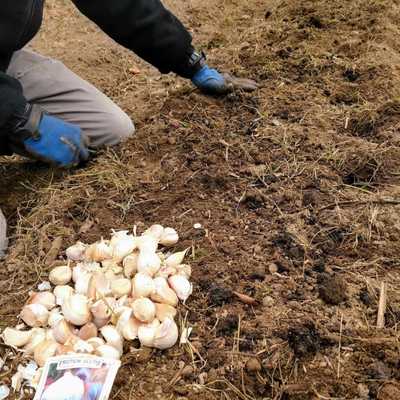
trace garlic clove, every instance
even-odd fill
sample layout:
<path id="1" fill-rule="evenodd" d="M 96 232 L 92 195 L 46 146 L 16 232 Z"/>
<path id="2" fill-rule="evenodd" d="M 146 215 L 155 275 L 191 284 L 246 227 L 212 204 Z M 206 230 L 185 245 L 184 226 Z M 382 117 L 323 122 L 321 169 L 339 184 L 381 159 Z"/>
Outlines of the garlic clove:
<path id="1" fill-rule="evenodd" d="M 77 281 L 82 274 L 87 274 L 92 273 L 97 271 L 101 271 L 101 266 L 99 263 L 95 262 L 80 262 L 73 268 L 72 273 L 72 278 L 73 282 L 77 282 Z"/>
<path id="2" fill-rule="evenodd" d="M 53 293 L 46 291 L 42 291 L 44 292 L 33 292 L 30 297 L 27 304 L 40 304 L 46 307 L 49 311 L 55 307 L 56 305 L 56 299 Z"/>
<path id="3" fill-rule="evenodd" d="M 137 238 L 137 246 L 139 249 L 140 253 L 156 253 L 158 245 L 158 240 L 153 236 L 143 235 Z"/>
<path id="4" fill-rule="evenodd" d="M 177 269 L 172 267 L 162 266 L 159 271 L 155 274 L 155 277 L 161 277 L 167 279 L 169 276 L 177 274 Z"/>
<path id="5" fill-rule="evenodd" d="M 44 340 L 44 341 L 37 345 L 34 350 L 34 359 L 37 364 L 41 367 L 43 367 L 48 359 L 56 355 L 58 344 L 57 342 L 50 340 Z"/>
<path id="6" fill-rule="evenodd" d="M 152 236 L 158 240 L 158 242 L 161 238 L 164 232 L 164 228 L 162 225 L 156 224 L 154 225 L 153 225 L 144 232 L 143 235 L 147 235 Z"/>
<path id="7" fill-rule="evenodd" d="M 102 272 L 94 272 L 89 282 L 87 296 L 90 299 L 95 299 L 102 298 L 111 294 L 111 287 L 109 279 L 107 279 L 106 275 Z"/>
<path id="8" fill-rule="evenodd" d="M 131 293 L 132 289 L 132 284 L 130 280 L 126 278 L 120 278 L 111 282 L 111 290 L 112 294 L 118 298 L 120 298 L 127 295 Z"/>
<path id="9" fill-rule="evenodd" d="M 123 352 L 123 337 L 113 325 L 106 325 L 100 329 L 100 332 L 107 344 L 113 347 L 119 351 L 121 356 Z"/>
<path id="10" fill-rule="evenodd" d="M 88 338 L 87 343 L 89 344 L 94 348 L 94 352 L 99 346 L 101 346 L 105 344 L 104 340 L 98 337 L 94 337 L 89 339 Z"/>
<path id="11" fill-rule="evenodd" d="M 113 255 L 113 248 L 106 241 L 102 240 L 98 242 L 91 245 L 86 249 L 85 254 L 85 258 L 87 261 L 102 262 L 109 259 L 112 259 Z"/>
<path id="12" fill-rule="evenodd" d="M 55 296 L 57 305 L 61 306 L 66 298 L 70 297 L 74 292 L 74 290 L 71 286 L 65 285 L 59 285 L 55 287 L 53 292 Z"/>
<path id="13" fill-rule="evenodd" d="M 174 275 L 170 277 L 169 276 L 168 282 L 170 286 L 175 292 L 178 298 L 184 302 L 185 302 L 192 293 L 193 289 L 192 285 L 186 277 L 181 275 Z"/>
<path id="14" fill-rule="evenodd" d="M 177 296 L 175 292 L 170 288 L 166 279 L 159 277 L 154 279 L 155 292 L 149 297 L 154 301 L 160 303 L 167 304 L 171 306 L 176 307 L 179 301 Z"/>
<path id="15" fill-rule="evenodd" d="M 88 302 L 88 298 L 86 296 L 79 294 L 74 294 L 65 300 L 62 306 L 62 311 L 64 315 L 66 320 L 71 323 L 78 326 L 82 326 L 89 322 L 91 318 Z"/>
<path id="16" fill-rule="evenodd" d="M 149 347 L 153 347 L 155 335 L 156 335 L 156 327 L 149 325 L 140 325 L 138 329 L 138 338 L 142 346 Z"/>
<path id="17" fill-rule="evenodd" d="M 46 330 L 42 328 L 34 328 L 33 330 L 32 328 L 32 333 L 31 337 L 29 341 L 25 346 L 24 348 L 24 352 L 28 355 L 29 355 L 33 354 L 35 349 L 39 344 L 45 340 L 46 340 Z"/>
<path id="18" fill-rule="evenodd" d="M 52 327 L 54 339 L 60 344 L 65 344 L 73 335 L 73 328 L 64 318 Z"/>
<path id="19" fill-rule="evenodd" d="M 55 308 L 49 313 L 48 324 L 52 329 L 60 320 L 64 319 L 63 314 L 62 316 L 60 308 Z"/>
<path id="20" fill-rule="evenodd" d="M 21 319 L 25 322 L 25 324 L 31 327 L 41 327 L 46 326 L 47 322 L 48 322 L 49 312 L 47 308 L 41 304 L 29 304 L 24 306 L 22 310 L 20 315 Z"/>
<path id="21" fill-rule="evenodd" d="M 155 303 L 156 311 L 156 318 L 162 322 L 167 318 L 174 319 L 177 313 L 176 309 L 170 305 L 166 304 Z"/>
<path id="22" fill-rule="evenodd" d="M 106 319 L 110 319 L 114 309 L 115 305 L 115 299 L 111 297 L 108 297 L 97 301 L 91 306 L 90 310 L 93 315 L 94 318 L 97 319 L 101 320 Z"/>
<path id="23" fill-rule="evenodd" d="M 68 345 L 63 345 L 59 344 L 57 348 L 56 355 L 58 356 L 62 355 L 66 355 L 75 353 L 73 347 L 74 346 Z"/>
<path id="24" fill-rule="evenodd" d="M 133 302 L 132 307 L 135 318 L 142 322 L 147 323 L 149 323 L 153 321 L 155 317 L 156 311 L 156 307 L 154 303 L 150 300 L 147 298 L 139 298 Z"/>
<path id="25" fill-rule="evenodd" d="M 166 258 L 165 263 L 166 266 L 175 268 L 179 266 L 183 261 L 188 249 L 185 250 L 180 252 L 178 252 L 173 254 Z"/>
<path id="26" fill-rule="evenodd" d="M 91 344 L 86 341 L 82 340 L 78 340 L 74 343 L 73 348 L 74 352 L 78 353 L 79 354 L 92 354 L 95 350 L 95 349 Z"/>
<path id="27" fill-rule="evenodd" d="M 174 320 L 167 317 L 160 326 L 156 329 L 154 338 L 153 343 L 153 347 L 162 350 L 167 349 L 172 347 L 176 344 L 179 335 L 178 328 Z"/>
<path id="28" fill-rule="evenodd" d="M 97 337 L 98 333 L 98 329 L 96 325 L 94 323 L 90 322 L 81 327 L 78 334 L 79 338 L 86 341 L 92 338 Z"/>
<path id="29" fill-rule="evenodd" d="M 141 324 L 141 322 L 132 317 L 133 311 L 130 307 L 121 314 L 118 320 L 116 327 L 117 329 L 126 340 L 135 340 L 138 335 L 138 329 Z"/>
<path id="30" fill-rule="evenodd" d="M 60 267 L 56 267 L 50 272 L 49 277 L 49 281 L 54 285 L 65 285 L 69 283 L 71 281 L 72 277 L 72 271 L 70 267 L 68 266 L 58 266 Z"/>
<path id="31" fill-rule="evenodd" d="M 53 329 L 47 329 L 46 331 L 46 335 L 45 339 L 48 340 L 56 341 L 56 338 L 55 340 Z"/>
<path id="32" fill-rule="evenodd" d="M 95 354 L 101 357 L 114 359 L 119 360 L 121 356 L 120 352 L 112 346 L 105 344 L 106 345 L 101 345 L 96 348 L 95 350 Z"/>
<path id="33" fill-rule="evenodd" d="M 157 254 L 156 253 L 142 252 L 141 252 L 138 257 L 137 262 L 137 269 L 139 273 L 145 273 L 152 277 L 158 272 L 161 266 L 161 261 Z"/>
<path id="34" fill-rule="evenodd" d="M 169 247 L 174 245 L 179 242 L 179 238 L 178 234 L 175 229 L 168 227 L 164 229 L 163 233 L 160 238 L 160 244 L 164 246 Z"/>
<path id="35" fill-rule="evenodd" d="M 135 297 L 146 297 L 150 296 L 154 293 L 155 289 L 155 286 L 153 280 L 149 275 L 141 273 L 137 273 L 134 278 L 133 281 L 133 293 Z"/>
<path id="36" fill-rule="evenodd" d="M 124 274 L 126 278 L 132 278 L 137 271 L 137 265 L 139 254 L 138 252 L 133 252 L 133 253 L 124 258 L 123 262 Z"/>
<path id="37" fill-rule="evenodd" d="M 81 273 L 75 282 L 75 290 L 76 294 L 88 295 L 89 286 L 92 275 L 92 273 L 84 272 L 85 273 Z"/>
<path id="38" fill-rule="evenodd" d="M 12 328 L 7 327 L 3 332 L 1 336 L 5 344 L 5 345 L 17 348 L 24 346 L 31 340 L 32 334 L 32 330 L 27 331 L 23 331 Z"/>
<path id="39" fill-rule="evenodd" d="M 192 273 L 192 269 L 190 265 L 188 264 L 182 264 L 176 267 L 176 273 L 170 275 L 175 275 L 175 274 L 184 276 L 185 277 L 188 279 L 190 278 Z"/>
<path id="40" fill-rule="evenodd" d="M 118 262 L 121 262 L 124 258 L 132 253 L 137 247 L 137 238 L 126 231 L 120 232 L 115 232 L 111 240 L 111 245 L 113 249 L 113 259 Z"/>
<path id="41" fill-rule="evenodd" d="M 78 241 L 76 244 L 67 248 L 66 253 L 67 258 L 72 261 L 82 261 L 84 258 L 84 254 L 86 250 L 87 246 L 83 243 Z"/>

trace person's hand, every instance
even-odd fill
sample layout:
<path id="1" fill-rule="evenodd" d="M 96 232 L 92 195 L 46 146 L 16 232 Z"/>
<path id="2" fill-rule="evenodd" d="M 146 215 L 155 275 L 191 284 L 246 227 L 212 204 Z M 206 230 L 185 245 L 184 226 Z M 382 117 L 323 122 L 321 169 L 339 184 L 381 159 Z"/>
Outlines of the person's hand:
<path id="1" fill-rule="evenodd" d="M 219 73 L 217 70 L 209 68 L 206 64 L 192 77 L 192 83 L 202 91 L 203 93 L 213 95 L 222 95 L 230 93 L 235 90 L 252 91 L 256 90 L 258 88 L 258 84 L 253 80 L 242 78 L 238 78 L 226 73 L 224 74 Z"/>
<path id="2" fill-rule="evenodd" d="M 81 130 L 78 126 L 65 122 L 58 118 L 43 114 L 37 128 L 36 132 L 32 135 L 26 138 L 23 142 L 24 148 L 28 155 L 35 159 L 40 160 L 61 168 L 70 168 L 75 166 L 89 158 L 89 154 L 87 146 L 88 142 Z"/>

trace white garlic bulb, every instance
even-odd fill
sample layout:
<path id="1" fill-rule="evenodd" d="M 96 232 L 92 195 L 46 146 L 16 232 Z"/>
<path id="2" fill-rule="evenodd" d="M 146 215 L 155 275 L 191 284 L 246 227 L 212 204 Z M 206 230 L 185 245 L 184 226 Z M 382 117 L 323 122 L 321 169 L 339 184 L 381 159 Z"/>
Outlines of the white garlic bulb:
<path id="1" fill-rule="evenodd" d="M 182 275 L 174 275 L 170 277 L 169 276 L 168 282 L 170 286 L 175 292 L 178 298 L 184 302 L 185 302 L 192 293 L 193 289 L 192 285 L 186 277 Z"/>
<path id="2" fill-rule="evenodd" d="M 79 262 L 72 270 L 72 278 L 73 282 L 77 282 L 77 281 L 81 275 L 86 274 L 90 274 L 97 271 L 101 271 L 102 269 L 100 264 L 96 262 Z"/>
<path id="3" fill-rule="evenodd" d="M 153 236 L 144 235 L 137 238 L 137 246 L 139 249 L 141 254 L 142 253 L 156 253 L 156 252 L 158 245 L 158 240 Z"/>
<path id="4" fill-rule="evenodd" d="M 46 340 L 46 330 L 42 328 L 34 328 L 33 330 L 32 328 L 32 333 L 31 337 L 29 341 L 25 346 L 24 348 L 24 352 L 28 355 L 29 355 L 33 354 L 35 349 L 39 344 L 45 340 Z"/>
<path id="5" fill-rule="evenodd" d="M 55 287 L 53 292 L 56 298 L 56 304 L 60 306 L 62 305 L 65 299 L 69 297 L 74 293 L 74 289 L 70 286 L 66 285 L 59 285 Z"/>
<path id="6" fill-rule="evenodd" d="M 137 252 L 133 252 L 133 253 L 124 258 L 123 263 L 124 273 L 125 277 L 130 278 L 132 278 L 137 271 L 137 264 L 139 253 Z"/>
<path id="7" fill-rule="evenodd" d="M 80 328 L 79 333 L 78 335 L 80 339 L 87 341 L 92 338 L 97 337 L 98 333 L 98 329 L 96 325 L 94 323 L 90 322 L 87 323 Z"/>
<path id="8" fill-rule="evenodd" d="M 73 329 L 71 325 L 64 319 L 63 319 L 53 326 L 52 331 L 55 342 L 56 341 L 61 344 L 65 344 L 73 335 Z"/>
<path id="9" fill-rule="evenodd" d="M 160 238 L 160 244 L 167 247 L 175 245 L 179 240 L 179 236 L 175 229 L 167 227 L 168 228 L 165 228 Z"/>
<path id="10" fill-rule="evenodd" d="M 79 275 L 79 276 L 75 282 L 75 290 L 76 294 L 78 294 L 87 295 L 88 293 L 90 281 L 91 281 L 92 273 L 84 272 Z"/>
<path id="11" fill-rule="evenodd" d="M 153 347 L 162 350 L 167 349 L 172 347 L 176 344 L 179 335 L 178 328 L 174 320 L 169 318 L 166 318 L 159 327 L 156 328 L 155 334 L 153 342 Z"/>
<path id="12" fill-rule="evenodd" d="M 44 292 L 33 292 L 30 296 L 29 301 L 28 299 L 28 304 L 40 304 L 44 306 L 49 310 L 53 309 L 56 305 L 56 299 L 53 293 L 46 291 L 42 291 Z"/>
<path id="13" fill-rule="evenodd" d="M 143 273 L 145 273 L 152 277 L 158 272 L 161 266 L 161 261 L 157 254 L 155 253 L 144 252 L 140 252 L 140 253 L 137 260 L 137 268 L 138 272 Z"/>
<path id="14" fill-rule="evenodd" d="M 1 336 L 5 344 L 5 345 L 9 346 L 16 347 L 16 348 L 24 346 L 31 340 L 32 334 L 32 330 L 27 331 L 23 331 L 12 328 L 7 327 L 3 332 Z"/>
<path id="15" fill-rule="evenodd" d="M 156 311 L 156 317 L 159 321 L 163 322 L 166 318 L 174 319 L 177 313 L 177 311 L 173 306 L 166 304 L 155 303 Z"/>
<path id="16" fill-rule="evenodd" d="M 64 318 L 62 314 L 61 313 L 61 309 L 59 308 L 55 308 L 50 311 L 48 320 L 48 324 L 52 329 L 54 326 L 54 325 Z"/>
<path id="17" fill-rule="evenodd" d="M 107 344 L 113 347 L 119 351 L 121 357 L 123 350 L 123 337 L 113 325 L 108 325 L 101 328 L 100 331 Z"/>
<path id="18" fill-rule="evenodd" d="M 179 252 L 173 254 L 166 258 L 165 263 L 166 266 L 175 268 L 181 265 L 188 250 L 187 248 L 186 250 Z"/>
<path id="19" fill-rule="evenodd" d="M 72 271 L 70 267 L 68 266 L 58 266 L 60 267 L 56 267 L 50 272 L 49 277 L 49 281 L 54 285 L 65 285 L 69 283 L 71 281 L 72 277 Z"/>
<path id="20" fill-rule="evenodd" d="M 88 298 L 86 296 L 78 294 L 74 294 L 67 298 L 64 302 L 62 306 L 62 311 L 64 315 L 66 320 L 71 323 L 78 326 L 82 326 L 89 322 L 91 318 L 88 302 Z"/>
<path id="21" fill-rule="evenodd" d="M 111 318 L 113 312 L 114 298 L 107 298 L 99 300 L 92 305 L 90 310 L 93 315 L 94 319 L 93 321 L 96 326 L 100 328 L 108 324 Z"/>
<path id="22" fill-rule="evenodd" d="M 87 247 L 84 243 L 80 242 L 77 242 L 76 244 L 67 248 L 66 253 L 67 258 L 72 261 L 81 261 L 84 259 L 84 255 Z"/>
<path id="23" fill-rule="evenodd" d="M 106 241 L 102 240 L 98 242 L 91 245 L 86 249 L 85 254 L 85 259 L 89 261 L 99 262 L 103 262 L 104 261 L 112 258 L 113 254 L 113 250 L 111 246 Z"/>
<path id="24" fill-rule="evenodd" d="M 153 293 L 150 297 L 153 301 L 160 303 L 167 304 L 176 307 L 178 303 L 178 298 L 175 292 L 170 288 L 166 279 L 159 277 L 153 280 L 154 285 L 155 289 Z"/>
<path id="25" fill-rule="evenodd" d="M 90 354 L 94 352 L 96 350 L 95 349 L 91 344 L 86 341 L 78 339 L 73 345 L 73 351 L 77 353 Z"/>
<path id="26" fill-rule="evenodd" d="M 41 327 L 46 326 L 47 322 L 48 322 L 49 312 L 47 308 L 41 304 L 30 304 L 24 306 L 22 310 L 20 315 L 21 319 L 25 322 L 25 324 L 31 327 Z"/>
<path id="27" fill-rule="evenodd" d="M 95 354 L 101 357 L 109 358 L 119 360 L 121 356 L 120 352 L 115 348 L 112 346 L 106 344 L 98 346 L 95 350 Z"/>
<path id="28" fill-rule="evenodd" d="M 154 225 L 153 225 L 145 231 L 143 235 L 148 235 L 152 236 L 158 240 L 158 242 L 161 238 L 164 232 L 164 228 L 162 225 L 156 224 Z"/>
<path id="29" fill-rule="evenodd" d="M 143 324 L 139 326 L 138 331 L 138 338 L 142 346 L 149 347 L 153 347 L 154 343 L 154 341 L 157 329 L 159 327 L 160 323 L 159 321 L 155 319 L 149 324 Z"/>
<path id="30" fill-rule="evenodd" d="M 157 277 L 161 277 L 167 279 L 169 276 L 177 274 L 177 269 L 172 267 L 168 267 L 164 265 L 160 269 L 155 275 L 156 279 Z"/>
<path id="31" fill-rule="evenodd" d="M 118 298 L 130 294 L 132 290 L 132 284 L 130 280 L 126 278 L 119 278 L 111 282 L 111 290 L 112 294 Z"/>
<path id="32" fill-rule="evenodd" d="M 116 327 L 117 329 L 126 340 L 136 340 L 138 333 L 138 329 L 141 324 L 139 321 L 132 317 L 133 311 L 131 308 L 127 308 L 127 309 L 123 311 L 118 320 Z"/>
<path id="33" fill-rule="evenodd" d="M 89 299 L 93 299 L 102 298 L 111 294 L 111 286 L 110 281 L 103 272 L 94 272 L 89 282 L 87 296 Z"/>
<path id="34" fill-rule="evenodd" d="M 192 273 L 192 269 L 190 265 L 186 264 L 182 264 L 176 267 L 176 273 L 170 275 L 175 275 L 175 274 L 184 276 L 185 277 L 188 279 L 190 278 Z"/>
<path id="35" fill-rule="evenodd" d="M 44 340 L 35 347 L 34 352 L 34 359 L 37 364 L 41 367 L 43 367 L 48 359 L 51 357 L 55 356 L 57 351 L 58 345 L 58 343 L 52 340 Z"/>
<path id="36" fill-rule="evenodd" d="M 130 234 L 126 231 L 122 231 L 120 232 L 116 232 L 112 237 L 111 241 L 111 245 L 113 249 L 113 257 L 117 262 L 121 262 L 124 258 L 133 252 L 137 247 L 137 241 L 136 237 Z"/>
<path id="37" fill-rule="evenodd" d="M 155 290 L 155 286 L 153 280 L 149 275 L 141 273 L 137 273 L 134 278 L 133 281 L 133 292 L 134 296 L 138 298 L 141 297 L 147 297 L 152 295 L 153 294 Z"/>
<path id="38" fill-rule="evenodd" d="M 155 317 L 156 311 L 156 307 L 154 303 L 150 300 L 147 298 L 139 298 L 134 301 L 132 305 L 133 312 L 136 319 L 144 323 L 149 323 L 153 321 Z"/>

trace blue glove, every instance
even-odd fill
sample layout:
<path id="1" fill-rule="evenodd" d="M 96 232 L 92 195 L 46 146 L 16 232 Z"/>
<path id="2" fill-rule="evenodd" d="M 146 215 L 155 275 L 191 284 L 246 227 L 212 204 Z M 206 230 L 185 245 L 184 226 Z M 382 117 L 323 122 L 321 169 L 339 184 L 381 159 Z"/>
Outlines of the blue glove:
<path id="1" fill-rule="evenodd" d="M 237 78 L 229 74 L 222 74 L 215 70 L 205 65 L 192 77 L 192 83 L 200 89 L 205 94 L 218 95 L 222 95 L 235 91 L 233 90 L 255 91 L 258 87 L 257 83 L 253 80 L 241 78 Z"/>
<path id="2" fill-rule="evenodd" d="M 23 142 L 25 149 L 29 156 L 61 168 L 69 168 L 77 165 L 82 161 L 86 161 L 89 156 L 87 145 L 87 140 L 78 126 L 65 122 L 58 118 L 43 114 L 34 133 L 26 138 Z"/>

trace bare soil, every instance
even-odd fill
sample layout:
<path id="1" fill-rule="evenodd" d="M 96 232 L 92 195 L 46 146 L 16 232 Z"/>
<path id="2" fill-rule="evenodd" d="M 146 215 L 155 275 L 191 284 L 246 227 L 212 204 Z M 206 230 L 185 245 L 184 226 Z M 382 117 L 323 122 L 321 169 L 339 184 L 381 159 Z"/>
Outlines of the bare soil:
<path id="1" fill-rule="evenodd" d="M 194 328 L 190 347 L 177 347 L 165 352 L 133 349 L 125 355 L 112 399 L 263 399 L 286 400 L 353 399 L 399 399 L 400 245 L 399 149 L 400 83 L 399 2 L 386 0 L 249 1 L 173 0 L 165 1 L 193 31 L 198 46 L 208 51 L 210 64 L 259 81 L 262 87 L 256 94 L 235 93 L 222 99 L 205 98 L 179 77 L 163 76 L 114 43 L 83 17 L 65 0 L 47 1 L 45 26 L 33 45 L 36 50 L 63 60 L 69 67 L 98 86 L 130 114 L 137 124 L 137 136 L 119 147 L 100 152 L 85 169 L 61 173 L 18 158 L 1 159 L 0 205 L 11 223 L 11 251 L 1 270 L 1 328 L 14 323 L 29 291 L 48 276 L 50 247 L 56 238 L 62 237 L 60 253 L 77 239 L 93 241 L 115 228 L 143 227 L 155 222 L 176 227 L 184 236 L 180 247 L 193 246 L 194 294 L 187 306 L 180 309 L 181 319 Z M 376 329 L 380 282 L 388 282 L 388 306 L 384 329 Z M 258 303 L 250 305 L 240 300 L 233 291 L 255 298 Z M 1 372 L 1 380 L 8 382 L 11 372 Z M 90 230 L 80 229 L 88 220 L 94 223 Z M 178 374 L 183 365 L 189 365 L 184 374 Z M 205 229 L 192 229 L 198 221 Z M 0 347 L 3 356 L 9 351 Z"/>

